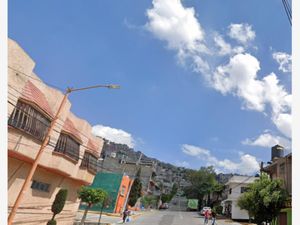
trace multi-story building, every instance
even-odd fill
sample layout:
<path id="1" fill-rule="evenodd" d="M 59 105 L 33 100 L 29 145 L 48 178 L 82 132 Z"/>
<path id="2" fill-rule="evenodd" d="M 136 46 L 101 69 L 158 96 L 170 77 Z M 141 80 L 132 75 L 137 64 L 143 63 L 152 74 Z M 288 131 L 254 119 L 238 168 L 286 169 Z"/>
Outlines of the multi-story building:
<path id="1" fill-rule="evenodd" d="M 232 219 L 241 220 L 248 220 L 249 218 L 248 212 L 247 210 L 243 210 L 237 205 L 238 199 L 241 195 L 241 194 L 245 192 L 249 184 L 254 182 L 258 177 L 247 176 L 233 175 L 225 185 L 226 187 L 225 193 L 227 193 L 227 197 L 223 202 L 222 200 L 223 209 L 223 213 L 227 215 Z"/>
<path id="2" fill-rule="evenodd" d="M 96 173 L 96 163 L 100 155 L 103 144 L 103 140 L 92 135 L 92 128 L 88 122 L 75 116 L 70 110 L 71 104 L 68 100 L 61 112 L 61 113 L 46 147 L 41 157 L 37 168 L 31 181 L 30 187 L 25 194 L 16 215 L 14 222 L 20 224 L 45 224 L 52 217 L 51 206 L 57 192 L 62 188 L 68 190 L 68 196 L 64 209 L 56 218 L 59 224 L 73 224 L 73 220 L 79 205 L 79 201 L 77 197 L 77 190 L 83 185 L 87 185 L 93 182 L 94 177 Z M 33 71 L 36 64 L 15 41 L 9 39 L 8 44 L 8 206 L 9 212 L 14 204 L 26 177 L 45 137 L 51 123 L 63 97 L 63 93 L 46 85 Z"/>
<path id="3" fill-rule="evenodd" d="M 269 174 L 271 179 L 280 179 L 283 181 L 285 189 L 286 189 L 291 197 L 292 193 L 292 153 L 290 153 L 285 156 L 284 155 L 284 149 L 281 145 L 276 145 L 272 147 L 272 150 L 271 161 L 267 163 L 269 164 L 261 169 L 263 171 Z"/>
<path id="4" fill-rule="evenodd" d="M 284 156 L 284 147 L 283 147 L 279 145 L 276 145 L 272 147 L 271 152 L 271 161 L 267 163 L 269 164 L 266 166 L 261 168 L 262 171 L 268 173 L 271 179 L 281 179 L 283 182 L 284 187 L 288 193 L 289 195 L 288 201 L 286 201 L 285 206 L 281 211 L 279 217 L 278 216 L 278 221 L 280 225 L 291 225 L 292 209 L 291 211 L 292 203 L 291 205 L 292 195 L 292 153 L 290 153 Z"/>

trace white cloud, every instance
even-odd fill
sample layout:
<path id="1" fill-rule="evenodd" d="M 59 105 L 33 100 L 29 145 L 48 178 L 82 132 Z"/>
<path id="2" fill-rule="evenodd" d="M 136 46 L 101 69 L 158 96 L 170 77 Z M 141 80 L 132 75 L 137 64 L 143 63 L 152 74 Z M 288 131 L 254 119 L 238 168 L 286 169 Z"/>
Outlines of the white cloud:
<path id="1" fill-rule="evenodd" d="M 249 54 L 238 54 L 230 58 L 230 62 L 226 65 L 217 67 L 216 71 L 213 76 L 212 81 L 212 86 L 223 94 L 232 93 L 240 98 L 245 102 L 246 108 L 255 110 L 260 111 L 264 111 L 263 92 L 263 86 L 262 82 L 256 79 L 257 73 L 260 68 L 260 64 L 258 60 L 253 56 Z"/>
<path id="2" fill-rule="evenodd" d="M 97 136 L 99 136 L 108 140 L 116 143 L 125 144 L 129 146 L 130 147 L 134 147 L 135 143 L 135 141 L 131 134 L 123 130 L 119 129 L 112 128 L 107 126 L 100 125 L 96 125 L 92 127 L 92 133 Z"/>
<path id="3" fill-rule="evenodd" d="M 206 163 L 207 166 L 211 165 L 215 167 L 216 171 L 227 173 L 233 173 L 248 174 L 252 174 L 256 173 L 259 169 L 259 164 L 255 157 L 251 155 L 242 153 L 241 155 L 240 153 L 240 161 L 238 162 L 234 162 L 228 159 L 220 160 L 213 156 L 209 150 L 196 146 L 185 144 L 183 145 L 182 146 L 182 152 L 186 154 L 197 158 Z"/>
<path id="4" fill-rule="evenodd" d="M 232 48 L 232 46 L 224 40 L 222 36 L 218 34 L 216 34 L 214 38 L 215 45 L 216 45 L 219 50 L 217 53 L 217 54 L 221 56 L 234 54 L 241 53 L 245 51 L 243 47 L 239 46 Z"/>
<path id="5" fill-rule="evenodd" d="M 242 141 L 242 144 L 246 145 L 257 146 L 263 147 L 270 148 L 277 144 L 278 144 L 286 148 L 286 149 L 290 149 L 291 147 L 291 141 L 286 138 L 279 136 L 275 136 L 269 133 L 263 133 L 258 137 L 254 139 L 251 139 L 247 138 L 246 140 Z"/>
<path id="6" fill-rule="evenodd" d="M 274 52 L 272 55 L 275 60 L 279 65 L 279 70 L 285 73 L 290 73 L 292 68 L 292 59 L 291 55 L 284 52 Z"/>
<path id="7" fill-rule="evenodd" d="M 187 64 L 192 67 L 193 71 L 202 75 L 207 82 L 215 89 L 225 95 L 230 94 L 239 97 L 242 101 L 242 108 L 257 111 L 266 115 L 270 114 L 272 121 L 276 126 L 286 137 L 290 137 L 291 107 L 291 96 L 279 82 L 277 76 L 273 73 L 265 76 L 261 79 L 258 78 L 258 73 L 260 69 L 260 63 L 258 59 L 252 55 L 246 52 L 249 42 L 253 41 L 256 35 L 251 25 L 246 23 L 232 24 L 228 26 L 228 36 L 244 46 L 233 46 L 224 40 L 223 36 L 218 33 L 213 31 L 211 36 L 206 37 L 205 32 L 197 18 L 193 7 L 183 7 L 181 0 L 152 0 L 152 8 L 147 10 L 148 21 L 145 26 L 155 37 L 166 42 L 169 49 L 175 50 L 180 64 L 185 66 Z M 280 69 L 287 71 L 289 67 L 287 62 L 290 62 L 289 56 L 281 53 L 272 56 L 281 64 Z M 212 64 L 221 59 L 219 57 L 230 56 L 227 64 L 216 67 Z M 213 37 L 213 42 L 204 39 Z M 213 43 L 212 46 L 207 47 L 207 43 Z"/>
<path id="8" fill-rule="evenodd" d="M 180 0 L 153 0 L 153 8 L 146 11 L 149 21 L 145 27 L 150 31 L 157 37 L 162 40 L 167 41 L 169 47 L 175 49 L 196 49 L 198 42 L 201 42 L 204 38 L 204 32 L 200 25 L 195 17 L 195 13 L 194 8 L 184 8 Z"/>
<path id="9" fill-rule="evenodd" d="M 232 24 L 228 27 L 229 29 L 228 35 L 233 39 L 234 39 L 243 44 L 247 44 L 247 42 L 254 40 L 255 36 L 256 36 L 254 31 L 252 30 L 252 26 L 246 23 L 242 23 L 240 24 Z"/>
<path id="10" fill-rule="evenodd" d="M 208 65 L 202 57 L 200 57 L 198 53 L 210 53 L 204 43 L 204 39 L 205 33 L 200 24 L 195 16 L 195 12 L 194 8 L 185 8 L 182 4 L 180 0 L 152 0 L 153 7 L 147 10 L 147 16 L 149 20 L 145 26 L 147 30 L 151 32 L 155 37 L 163 41 L 166 41 L 168 48 L 172 49 L 177 51 L 177 55 L 180 62 L 183 63 L 187 59 L 192 58 L 197 55 L 195 63 L 197 66 L 198 70 L 203 72 L 208 69 Z"/>
<path id="11" fill-rule="evenodd" d="M 274 124 L 275 124 L 279 131 L 287 137 L 291 138 L 291 116 L 290 112 L 291 108 L 291 96 L 279 82 L 277 76 L 273 73 L 266 76 L 261 80 L 257 78 L 257 74 L 260 69 L 260 62 L 252 55 L 246 53 L 244 54 L 238 54 L 230 58 L 229 63 L 225 65 L 218 66 L 212 78 L 211 83 L 212 86 L 223 94 L 231 94 L 239 97 L 243 102 L 244 108 L 265 113 L 266 109 L 266 105 L 269 105 L 271 109 L 271 117 Z"/>
<path id="12" fill-rule="evenodd" d="M 285 113 L 281 113 L 279 114 L 273 118 L 273 122 L 274 122 L 279 131 L 287 137 L 291 138 L 292 130 L 291 131 L 292 118 L 291 114 Z"/>

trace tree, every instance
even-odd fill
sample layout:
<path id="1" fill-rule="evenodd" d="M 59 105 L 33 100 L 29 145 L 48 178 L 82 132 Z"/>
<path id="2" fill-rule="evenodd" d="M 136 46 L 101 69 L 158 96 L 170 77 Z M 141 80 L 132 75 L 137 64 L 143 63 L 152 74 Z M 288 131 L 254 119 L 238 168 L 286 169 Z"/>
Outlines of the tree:
<path id="1" fill-rule="evenodd" d="M 141 197 L 142 188 L 142 184 L 140 180 L 141 170 L 140 168 L 139 168 L 136 175 L 136 178 L 135 178 L 133 183 L 131 189 L 129 196 L 129 200 L 128 204 L 133 207 L 136 203 L 139 197 Z"/>
<path id="2" fill-rule="evenodd" d="M 84 212 L 84 214 L 80 223 L 80 225 L 83 225 L 86 218 L 88 212 L 91 207 L 96 204 L 101 203 L 107 198 L 107 192 L 100 188 L 94 188 L 83 186 L 82 186 L 78 192 L 78 196 L 81 200 L 83 202 L 87 203 L 87 206 Z"/>
<path id="3" fill-rule="evenodd" d="M 67 189 L 60 189 L 57 194 L 56 193 L 55 199 L 52 205 L 51 210 L 53 213 L 52 219 L 48 221 L 47 225 L 56 225 L 55 216 L 61 212 L 63 210 L 65 203 L 67 197 L 68 191 Z"/>
<path id="4" fill-rule="evenodd" d="M 253 183 L 249 185 L 247 191 L 243 193 L 238 200 L 238 206 L 242 209 L 248 210 L 249 216 L 250 218 L 253 217 L 256 224 L 260 224 L 263 222 L 270 222 L 277 217 L 287 198 L 287 192 L 282 187 L 282 181 L 278 179 L 271 180 L 266 174 L 262 174 L 260 178 Z"/>
<path id="5" fill-rule="evenodd" d="M 210 193 L 212 192 L 216 182 L 215 176 L 216 176 L 214 169 L 212 166 L 208 166 L 210 167 L 202 167 L 197 171 L 189 171 L 187 175 L 187 178 L 191 184 L 190 186 L 186 187 L 184 191 L 187 198 L 196 199 L 200 200 L 199 201 L 199 207 L 201 207 L 203 200 L 204 196 L 206 195 L 208 196 L 208 200 L 207 205 L 210 205 Z"/>
<path id="6" fill-rule="evenodd" d="M 225 185 L 220 183 L 216 183 L 213 188 L 213 191 L 217 196 L 216 202 L 218 202 L 220 197 L 221 197 L 223 192 L 224 192 L 225 188 Z"/>

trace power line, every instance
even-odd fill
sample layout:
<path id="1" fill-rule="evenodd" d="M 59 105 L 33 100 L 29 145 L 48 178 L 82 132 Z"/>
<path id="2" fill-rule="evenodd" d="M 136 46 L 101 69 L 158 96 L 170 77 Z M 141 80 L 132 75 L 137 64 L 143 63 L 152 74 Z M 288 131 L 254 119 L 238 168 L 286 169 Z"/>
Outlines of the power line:
<path id="1" fill-rule="evenodd" d="M 284 8 L 285 11 L 289 21 L 290 25 L 292 25 L 292 12 L 290 4 L 288 1 L 289 0 L 282 0 L 282 1 Z"/>
<path id="2" fill-rule="evenodd" d="M 7 67 L 10 68 L 10 69 L 15 71 L 16 73 L 17 71 L 16 75 L 22 75 L 27 77 L 33 80 L 40 82 L 49 86 L 57 89 L 63 92 L 66 91 L 61 88 L 52 84 L 50 84 L 41 80 L 37 78 L 32 76 L 25 73 L 10 66 Z"/>

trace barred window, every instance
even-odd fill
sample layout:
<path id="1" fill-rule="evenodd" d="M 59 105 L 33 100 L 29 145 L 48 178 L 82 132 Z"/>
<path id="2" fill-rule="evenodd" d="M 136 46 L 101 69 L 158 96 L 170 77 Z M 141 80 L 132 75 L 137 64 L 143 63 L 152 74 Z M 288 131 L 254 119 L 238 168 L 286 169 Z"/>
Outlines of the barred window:
<path id="1" fill-rule="evenodd" d="M 49 192 L 49 190 L 50 184 L 41 182 L 34 180 L 32 182 L 31 188 L 37 190 L 45 192 Z"/>
<path id="2" fill-rule="evenodd" d="M 95 173 L 97 172 L 97 158 L 95 156 L 88 152 L 85 152 L 84 156 L 81 163 L 81 168 L 87 168 L 90 172 Z"/>
<path id="3" fill-rule="evenodd" d="M 61 133 L 57 143 L 54 150 L 55 151 L 62 153 L 68 156 L 77 161 L 79 160 L 79 158 L 80 144 L 68 135 L 63 133 Z"/>
<path id="4" fill-rule="evenodd" d="M 28 104 L 25 103 L 21 101 L 18 101 L 16 106 L 14 110 L 9 119 L 8 124 L 13 127 L 17 128 L 31 135 L 41 141 L 45 138 L 47 131 L 50 125 L 50 120 L 45 116 L 34 108 Z"/>

